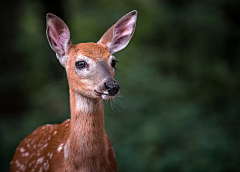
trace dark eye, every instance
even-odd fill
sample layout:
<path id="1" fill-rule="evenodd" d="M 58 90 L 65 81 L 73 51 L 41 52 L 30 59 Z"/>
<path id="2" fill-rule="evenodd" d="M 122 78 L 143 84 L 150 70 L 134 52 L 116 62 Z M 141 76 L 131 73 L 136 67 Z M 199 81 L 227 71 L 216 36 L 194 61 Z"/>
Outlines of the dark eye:
<path id="1" fill-rule="evenodd" d="M 114 69 L 116 65 L 117 62 L 118 64 L 118 61 L 116 60 L 112 60 L 111 65 Z"/>
<path id="2" fill-rule="evenodd" d="M 85 64 L 86 66 L 85 61 L 77 61 L 75 64 L 75 65 L 77 69 L 81 69 L 85 68 Z"/>

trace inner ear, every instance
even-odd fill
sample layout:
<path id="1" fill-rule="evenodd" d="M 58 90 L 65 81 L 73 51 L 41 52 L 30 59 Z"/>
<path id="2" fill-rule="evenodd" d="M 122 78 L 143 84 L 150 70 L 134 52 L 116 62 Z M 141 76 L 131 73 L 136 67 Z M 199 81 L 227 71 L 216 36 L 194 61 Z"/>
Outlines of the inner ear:
<path id="1" fill-rule="evenodd" d="M 46 32 L 49 43 L 54 52 L 60 57 L 65 55 L 71 45 L 70 36 L 70 32 L 67 26 L 63 20 L 53 14 L 49 13 L 48 13 L 46 17 L 47 23 L 47 28 Z"/>
<path id="2" fill-rule="evenodd" d="M 137 17 L 137 12 L 138 11 L 134 10 L 124 16 L 104 34 L 101 38 L 98 43 L 105 45 L 110 53 L 112 54 L 121 50 L 126 47 L 130 40 L 135 30 Z"/>

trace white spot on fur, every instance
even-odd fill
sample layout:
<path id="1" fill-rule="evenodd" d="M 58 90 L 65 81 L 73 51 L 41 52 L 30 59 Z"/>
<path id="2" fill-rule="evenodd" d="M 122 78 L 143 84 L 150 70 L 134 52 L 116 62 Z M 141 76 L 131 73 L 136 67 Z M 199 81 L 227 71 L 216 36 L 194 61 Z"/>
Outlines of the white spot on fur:
<path id="1" fill-rule="evenodd" d="M 50 154 L 49 158 L 52 159 L 53 153 L 50 153 Z"/>
<path id="2" fill-rule="evenodd" d="M 25 171 L 26 167 L 24 165 L 20 165 L 20 169 L 21 171 Z"/>
<path id="3" fill-rule="evenodd" d="M 53 135 L 54 137 L 57 133 L 57 131 L 54 131 Z"/>
<path id="4" fill-rule="evenodd" d="M 48 171 L 47 170 L 49 169 L 49 165 L 48 160 L 44 163 L 44 170 Z"/>
<path id="5" fill-rule="evenodd" d="M 23 157 L 28 157 L 29 153 L 30 152 L 25 152 L 27 153 L 23 153 L 22 156 Z"/>
<path id="6" fill-rule="evenodd" d="M 48 143 L 45 143 L 47 144 L 43 145 L 44 148 L 48 146 Z"/>
<path id="7" fill-rule="evenodd" d="M 24 152 L 25 150 L 22 146 L 20 149 L 20 152 Z"/>
<path id="8" fill-rule="evenodd" d="M 68 158 L 68 149 L 67 144 L 65 144 L 64 149 L 64 157 L 65 159 Z"/>
<path id="9" fill-rule="evenodd" d="M 44 158 L 45 157 L 42 157 L 38 158 L 36 165 L 37 164 L 42 163 Z"/>
<path id="10" fill-rule="evenodd" d="M 61 143 L 57 149 L 58 153 L 59 152 L 61 151 L 63 147 L 63 143 Z"/>

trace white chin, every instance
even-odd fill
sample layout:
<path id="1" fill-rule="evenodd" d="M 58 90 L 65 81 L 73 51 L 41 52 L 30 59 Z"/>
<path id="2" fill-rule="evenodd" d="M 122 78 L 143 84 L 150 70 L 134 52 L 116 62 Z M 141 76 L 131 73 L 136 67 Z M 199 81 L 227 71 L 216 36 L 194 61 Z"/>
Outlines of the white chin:
<path id="1" fill-rule="evenodd" d="M 117 96 L 111 96 L 103 94 L 102 96 L 101 94 L 102 99 L 105 100 L 112 100 Z"/>

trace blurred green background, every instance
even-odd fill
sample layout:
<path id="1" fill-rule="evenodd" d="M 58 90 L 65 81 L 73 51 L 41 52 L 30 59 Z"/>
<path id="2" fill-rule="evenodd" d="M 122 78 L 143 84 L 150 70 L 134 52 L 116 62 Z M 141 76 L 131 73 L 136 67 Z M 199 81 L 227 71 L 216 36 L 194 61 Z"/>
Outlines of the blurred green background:
<path id="1" fill-rule="evenodd" d="M 123 0 L 119 1 L 109 0 L 61 0 L 57 1 L 43 0 L 26 0 L 10 1 L 2 0 L 0 4 L 1 24 L 1 43 L 0 50 L 1 62 L 0 89 L 1 93 L 0 124 L 0 172 L 9 171 L 9 163 L 19 142 L 39 126 L 48 123 L 60 123 L 70 116 L 69 109 L 68 86 L 64 69 L 57 60 L 47 41 L 45 33 L 45 16 L 47 12 L 54 13 L 63 19 L 70 28 L 72 41 L 75 45 L 80 42 L 97 42 L 104 32 L 121 17 L 133 9 L 139 10 L 136 32 L 127 48 L 115 55 L 119 62 L 116 79 L 121 84 L 121 96 L 112 109 L 109 104 L 105 104 L 105 123 L 107 132 L 113 144 L 117 159 L 119 172 L 240 172 L 240 166 L 240 55 L 240 1 L 214 0 L 191 1 L 187 0 Z"/>

